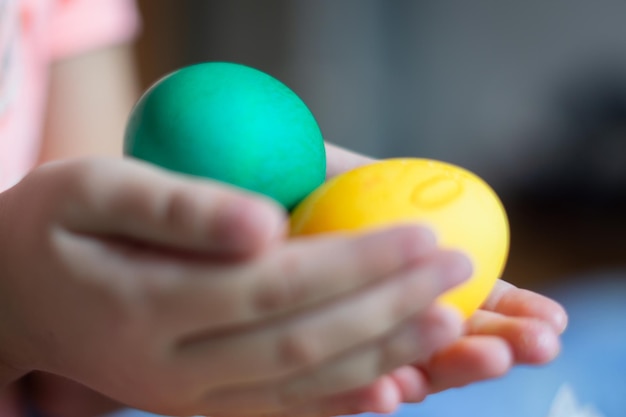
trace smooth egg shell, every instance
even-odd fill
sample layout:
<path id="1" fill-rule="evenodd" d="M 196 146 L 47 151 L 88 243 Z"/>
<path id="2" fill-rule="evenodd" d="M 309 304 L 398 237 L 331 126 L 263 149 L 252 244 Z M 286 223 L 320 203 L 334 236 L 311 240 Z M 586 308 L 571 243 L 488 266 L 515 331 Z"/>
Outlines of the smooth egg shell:
<path id="1" fill-rule="evenodd" d="M 461 250 L 469 256 L 475 270 L 470 280 L 442 295 L 440 301 L 455 306 L 468 318 L 485 300 L 503 271 L 509 248 L 509 226 L 505 210 L 498 196 L 481 178 L 462 168 L 446 163 L 432 160 L 407 158 L 386 160 L 367 165 L 337 176 L 317 189 L 296 208 L 291 217 L 291 235 L 297 236 L 342 231 L 361 231 L 401 223 L 412 222 L 428 226 L 435 232 L 442 247 Z"/>
<path id="2" fill-rule="evenodd" d="M 125 134 L 125 154 L 177 172 L 217 180 L 274 198 L 289 210 L 324 181 L 326 168 L 324 141 L 316 120 L 304 102 L 290 89 L 278 80 L 263 72 L 246 66 L 232 63 L 210 62 L 185 67 L 164 77 L 147 90 L 133 109 Z"/>

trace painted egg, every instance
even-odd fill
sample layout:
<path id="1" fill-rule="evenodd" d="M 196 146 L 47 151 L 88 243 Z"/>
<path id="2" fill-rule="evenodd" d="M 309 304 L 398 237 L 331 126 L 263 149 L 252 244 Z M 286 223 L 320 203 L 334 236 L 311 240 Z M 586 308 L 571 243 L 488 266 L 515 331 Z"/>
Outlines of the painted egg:
<path id="1" fill-rule="evenodd" d="M 326 168 L 324 141 L 316 120 L 304 102 L 287 86 L 264 72 L 242 65 L 232 63 L 213 62 L 193 65 L 176 71 L 164 77 L 147 90 L 134 107 L 126 129 L 124 149 L 125 154 L 176 172 L 220 181 L 274 198 L 286 208 L 291 209 L 324 181 Z"/>
<path id="2" fill-rule="evenodd" d="M 472 260 L 474 269 L 472 277 L 467 281 L 443 294 L 440 298 L 441 302 L 457 307 L 468 318 L 486 299 L 503 270 L 507 259 L 509 246 L 509 227 L 505 210 L 496 193 L 481 178 L 462 168 L 446 163 L 432 160 L 407 158 L 385 160 L 361 167 L 338 176 L 321 186 L 298 205 L 291 215 L 291 235 L 297 236 L 340 231 L 360 231 L 402 223 L 413 222 L 428 226 L 435 232 L 442 247 L 461 250 Z"/>

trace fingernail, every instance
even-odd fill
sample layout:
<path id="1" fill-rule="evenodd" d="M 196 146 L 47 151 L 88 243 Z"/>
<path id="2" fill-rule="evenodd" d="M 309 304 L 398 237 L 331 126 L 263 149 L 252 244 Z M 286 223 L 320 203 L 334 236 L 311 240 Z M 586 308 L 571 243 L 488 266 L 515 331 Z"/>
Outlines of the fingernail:
<path id="1" fill-rule="evenodd" d="M 378 409 L 372 409 L 378 413 L 387 414 L 393 413 L 398 407 L 402 400 L 400 391 L 394 383 L 390 379 L 386 378 L 386 382 L 381 389 L 378 406 Z"/>
<path id="2" fill-rule="evenodd" d="M 429 392 L 428 391 L 428 382 L 423 371 L 415 367 L 408 365 L 394 370 L 391 375 L 400 390 L 402 402 L 420 402 L 424 400 Z"/>
<path id="3" fill-rule="evenodd" d="M 436 263 L 439 270 L 441 281 L 445 289 L 455 286 L 469 279 L 473 272 L 473 266 L 471 261 L 467 256 L 460 252 L 456 251 L 447 251 L 437 256 Z"/>
<path id="4" fill-rule="evenodd" d="M 552 324 L 557 332 L 558 334 L 562 334 L 566 330 L 568 323 L 568 318 L 567 313 L 563 310 L 554 315 L 552 318 Z"/>
<path id="5" fill-rule="evenodd" d="M 389 414 L 395 411 L 402 401 L 402 396 L 399 389 L 392 379 L 386 376 L 383 376 L 376 381 L 370 386 L 372 390 L 369 394 L 360 401 L 358 407 L 360 413 L 367 412 L 381 414 Z"/>

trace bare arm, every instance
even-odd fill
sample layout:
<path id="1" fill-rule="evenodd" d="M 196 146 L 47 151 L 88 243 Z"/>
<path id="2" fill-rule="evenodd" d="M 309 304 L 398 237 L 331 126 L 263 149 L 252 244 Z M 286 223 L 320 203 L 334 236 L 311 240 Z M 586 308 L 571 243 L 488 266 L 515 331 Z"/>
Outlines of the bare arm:
<path id="1" fill-rule="evenodd" d="M 51 76 L 50 96 L 40 160 L 44 162 L 49 160 L 91 154 L 120 154 L 123 128 L 126 117 L 137 95 L 132 53 L 130 46 L 119 46 L 73 58 L 53 65 Z M 22 376 L 22 372 L 0 362 L 0 388 Z M 0 216 L 3 209 L 0 201 Z"/>
<path id="2" fill-rule="evenodd" d="M 56 63 L 52 68 L 50 93 L 43 145 L 40 158 L 42 162 L 56 159 L 92 155 L 121 155 L 123 132 L 128 114 L 138 95 L 138 85 L 135 74 L 132 48 L 126 44 L 82 55 Z"/>
<path id="3" fill-rule="evenodd" d="M 138 95 L 138 85 L 135 71 L 132 47 L 127 44 L 104 49 L 81 55 L 57 63 L 52 66 L 50 92 L 40 162 L 91 155 L 121 156 L 124 126 L 129 113 Z M 45 374 L 35 374 L 32 379 L 34 395 L 41 410 L 51 415 L 79 416 L 98 415 L 116 408 L 117 404 L 89 389 L 63 378 Z"/>

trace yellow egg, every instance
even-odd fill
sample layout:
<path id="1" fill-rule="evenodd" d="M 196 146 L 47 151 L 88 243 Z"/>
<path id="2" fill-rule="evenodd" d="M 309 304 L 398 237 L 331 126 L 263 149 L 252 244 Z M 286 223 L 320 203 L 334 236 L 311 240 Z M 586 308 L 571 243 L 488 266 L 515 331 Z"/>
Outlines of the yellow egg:
<path id="1" fill-rule="evenodd" d="M 444 293 L 439 299 L 446 304 L 455 306 L 468 318 L 486 299 L 503 270 L 508 253 L 509 243 L 509 228 L 506 213 L 497 195 L 483 180 L 467 170 L 450 164 L 432 160 L 407 158 L 385 160 L 361 167 L 336 177 L 319 187 L 297 206 L 291 217 L 291 236 L 297 236 L 342 231 L 362 231 L 394 224 L 412 222 L 428 226 L 435 232 L 441 247 L 462 250 L 473 262 L 474 271 L 470 280 Z"/>

